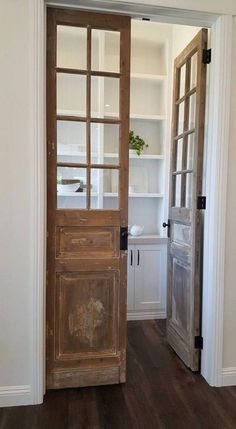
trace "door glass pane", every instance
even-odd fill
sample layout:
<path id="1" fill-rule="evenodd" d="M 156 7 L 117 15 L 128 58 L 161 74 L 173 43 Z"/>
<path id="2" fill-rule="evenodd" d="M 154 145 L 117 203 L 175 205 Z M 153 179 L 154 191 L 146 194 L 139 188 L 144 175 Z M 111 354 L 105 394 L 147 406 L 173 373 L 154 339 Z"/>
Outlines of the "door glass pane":
<path id="1" fill-rule="evenodd" d="M 191 129 L 195 128 L 196 114 L 196 93 L 194 93 L 191 97 L 190 95 L 189 106 L 189 129 Z"/>
<path id="2" fill-rule="evenodd" d="M 73 27 L 69 26 L 57 25 L 57 67 L 83 69 L 87 69 L 87 29 L 85 28 Z"/>
<path id="3" fill-rule="evenodd" d="M 61 73 L 57 73 L 57 115 L 69 115 L 86 116 L 86 76 L 77 75 L 73 74 Z"/>
<path id="4" fill-rule="evenodd" d="M 193 173 L 187 173 L 186 176 L 186 183 L 185 200 L 185 207 L 187 208 L 191 208 L 192 206 L 192 189 Z"/>
<path id="5" fill-rule="evenodd" d="M 186 69 L 186 64 L 184 64 L 180 69 L 180 81 L 179 86 L 180 84 L 179 91 L 179 98 L 183 97 L 185 93 L 185 85 Z"/>
<path id="6" fill-rule="evenodd" d="M 192 134 L 188 135 L 187 142 L 187 166 L 186 166 L 188 170 L 189 170 L 193 169 L 193 165 L 194 149 L 195 133 L 190 133 Z"/>
<path id="7" fill-rule="evenodd" d="M 176 171 L 178 171 L 182 170 L 182 162 L 183 146 L 183 139 L 178 139 L 176 143 L 177 147 L 176 148 Z"/>
<path id="8" fill-rule="evenodd" d="M 179 135 L 183 133 L 184 129 L 184 110 L 185 102 L 183 102 L 178 105 L 178 129 L 177 134 Z"/>
<path id="9" fill-rule="evenodd" d="M 91 81 L 91 116 L 97 118 L 119 118 L 119 79 L 116 78 L 92 76 Z M 101 94 L 104 94 L 104 97 L 101 97 Z"/>
<path id="10" fill-rule="evenodd" d="M 100 164 L 113 164 L 115 165 L 119 164 L 119 124 L 107 124 L 91 123 L 91 159 L 93 164 L 99 163 Z"/>
<path id="11" fill-rule="evenodd" d="M 86 168 L 61 167 L 57 167 L 57 208 L 86 208 Z"/>
<path id="12" fill-rule="evenodd" d="M 86 122 L 61 121 L 57 121 L 57 158 L 58 162 L 75 162 L 86 163 Z"/>
<path id="13" fill-rule="evenodd" d="M 195 53 L 191 58 L 191 66 L 190 83 L 190 90 L 197 86 L 197 57 L 198 53 Z"/>
<path id="14" fill-rule="evenodd" d="M 92 190 L 91 199 L 91 208 L 96 209 L 119 209 L 119 170 L 113 169 L 100 169 L 92 168 L 91 171 L 91 186 Z"/>
<path id="15" fill-rule="evenodd" d="M 93 29 L 92 32 L 92 70 L 111 72 L 120 72 L 120 33 L 113 31 L 97 30 Z M 103 52 L 103 54 L 100 53 Z"/>
<path id="16" fill-rule="evenodd" d="M 181 174 L 179 174 L 175 176 L 175 189 L 174 206 L 176 207 L 180 207 L 181 205 Z"/>

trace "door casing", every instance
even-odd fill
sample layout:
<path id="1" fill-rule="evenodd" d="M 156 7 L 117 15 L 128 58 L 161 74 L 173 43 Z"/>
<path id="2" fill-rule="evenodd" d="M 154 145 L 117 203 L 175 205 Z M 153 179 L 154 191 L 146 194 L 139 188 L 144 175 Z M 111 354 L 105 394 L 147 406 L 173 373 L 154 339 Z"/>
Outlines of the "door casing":
<path id="1" fill-rule="evenodd" d="M 170 8 L 161 8 L 166 11 L 160 18 L 156 7 L 156 14 L 151 14 L 152 18 L 160 21 L 200 26 L 206 25 L 212 28 L 212 46 L 214 53 L 211 66 L 209 94 L 207 106 L 207 134 L 212 144 L 207 147 L 206 160 L 206 191 L 212 190 L 207 201 L 205 221 L 204 260 L 203 298 L 203 325 L 204 347 L 202 354 L 202 366 L 201 373 L 208 383 L 213 386 L 221 386 L 223 382 L 222 378 L 223 366 L 223 332 L 225 243 L 226 203 L 228 164 L 229 123 L 231 85 L 232 15 L 218 15 L 201 12 L 175 10 Z M 45 388 L 45 279 L 46 270 L 45 263 L 46 236 L 45 219 L 46 205 L 45 166 L 46 162 L 45 145 L 45 61 L 46 54 L 45 45 L 45 11 L 47 3 L 53 4 L 44 0 L 36 0 L 30 4 L 29 14 L 31 41 L 31 58 L 30 73 L 31 103 L 33 111 L 31 128 L 33 177 L 32 185 L 33 191 L 34 229 L 35 233 L 32 239 L 32 250 L 34 257 L 32 295 L 31 299 L 32 315 L 32 337 L 31 360 L 32 364 L 31 393 L 30 403 L 36 404 L 42 402 Z M 149 8 L 144 5 L 141 13 L 139 3 L 133 3 L 131 16 L 150 15 Z M 211 259 L 215 259 L 215 266 L 213 271 L 210 264 Z M 111 0 L 107 5 L 113 6 L 116 2 Z M 99 11 L 97 3 L 92 10 Z M 117 12 L 124 13 L 121 8 Z"/>

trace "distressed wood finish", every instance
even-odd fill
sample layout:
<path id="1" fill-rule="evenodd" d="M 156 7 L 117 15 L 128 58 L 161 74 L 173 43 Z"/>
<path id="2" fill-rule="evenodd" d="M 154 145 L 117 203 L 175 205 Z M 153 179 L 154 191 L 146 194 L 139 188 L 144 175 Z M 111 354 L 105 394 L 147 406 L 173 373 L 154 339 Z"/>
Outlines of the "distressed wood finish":
<path id="1" fill-rule="evenodd" d="M 126 17 L 49 8 L 47 30 L 47 125 L 48 161 L 47 200 L 48 206 L 47 279 L 47 329 L 46 362 L 47 388 L 52 389 L 105 384 L 122 383 L 126 378 L 126 323 L 127 251 L 120 251 L 120 227 L 128 225 L 128 147 L 129 125 L 129 85 L 130 63 L 130 18 Z M 87 28 L 87 70 L 56 68 L 56 28 L 58 24 Z M 57 115 L 56 102 L 56 75 L 58 73 L 87 74 L 86 96 L 86 117 Z M 59 119 L 65 121 L 77 121 L 86 122 L 86 140 L 87 164 L 57 163 L 57 143 L 56 124 Z M 71 167 L 87 168 L 87 190 L 86 209 L 57 209 L 57 189 L 56 167 Z M 93 28 L 120 32 L 120 74 L 91 71 L 91 32 Z M 120 115 L 118 119 L 100 118 L 91 118 L 91 75 L 102 76 L 120 76 Z M 91 135 L 90 126 L 92 122 L 120 124 L 120 164 L 115 166 L 91 164 Z M 120 199 L 119 210 L 95 210 L 90 208 L 91 167 L 109 169 L 114 168 L 119 172 L 120 184 L 119 194 Z M 69 184 L 75 179 L 66 179 Z"/>
<path id="2" fill-rule="evenodd" d="M 200 364 L 200 352 L 194 345 L 195 336 L 201 335 L 201 287 L 202 241 L 203 227 L 202 212 L 197 209 L 197 196 L 202 194 L 202 181 L 204 134 L 205 106 L 206 78 L 206 66 L 202 61 L 203 51 L 207 46 L 207 30 L 203 28 L 176 59 L 174 65 L 174 84 L 172 126 L 172 155 L 170 173 L 170 204 L 169 208 L 170 238 L 168 256 L 168 287 L 167 310 L 167 337 L 170 344 L 188 367 L 195 371 L 199 370 Z M 191 67 L 191 58 L 197 53 L 197 78 L 195 87 L 190 89 Z M 196 96 L 195 127 L 190 122 L 190 96 Z M 188 138 L 194 137 L 193 143 L 194 147 L 192 159 L 192 169 L 187 166 L 188 146 Z M 183 132 L 178 134 L 179 112 L 180 103 L 185 103 L 183 119 Z M 181 68 L 185 65 L 186 69 L 185 78 L 185 94 L 180 96 L 180 84 Z M 177 145 L 182 137 L 182 150 L 181 169 L 177 168 Z M 181 177 L 180 198 L 180 205 L 176 204 L 176 185 L 177 177 Z M 187 175 L 192 177 L 192 183 L 187 190 Z M 190 208 L 186 202 L 190 192 L 191 200 Z"/>

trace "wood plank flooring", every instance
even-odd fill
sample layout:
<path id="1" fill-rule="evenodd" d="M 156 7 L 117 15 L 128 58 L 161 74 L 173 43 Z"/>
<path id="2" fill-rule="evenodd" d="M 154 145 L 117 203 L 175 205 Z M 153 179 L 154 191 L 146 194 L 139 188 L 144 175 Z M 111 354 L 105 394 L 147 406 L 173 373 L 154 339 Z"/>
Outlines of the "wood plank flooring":
<path id="1" fill-rule="evenodd" d="M 236 429 L 236 387 L 218 388 L 210 388 L 200 375 L 191 373 L 168 346 L 165 337 L 165 321 L 142 321 L 128 322 L 128 356 L 127 383 L 122 385 L 50 391 L 46 394 L 44 404 L 37 406 L 16 407 L 0 409 L 0 429 L 198 429 Z"/>

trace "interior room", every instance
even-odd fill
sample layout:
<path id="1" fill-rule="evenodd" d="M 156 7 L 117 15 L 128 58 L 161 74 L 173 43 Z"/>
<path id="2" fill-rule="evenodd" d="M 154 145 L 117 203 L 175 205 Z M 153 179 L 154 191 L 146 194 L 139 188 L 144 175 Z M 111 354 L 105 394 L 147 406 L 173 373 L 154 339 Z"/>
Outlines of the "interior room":
<path id="1" fill-rule="evenodd" d="M 167 231 L 162 225 L 168 218 L 169 186 L 169 170 L 170 152 L 173 78 L 173 61 L 201 29 L 197 27 L 168 24 L 132 19 L 131 28 L 131 69 L 130 102 L 130 131 L 141 138 L 145 144 L 140 154 L 130 146 L 129 153 L 129 191 L 128 214 L 129 234 L 128 244 L 128 320 L 166 319 L 167 257 Z M 86 154 L 86 124 L 82 122 L 57 121 L 57 156 L 59 162 L 85 162 Z M 86 208 L 86 169 L 59 167 L 57 175 L 57 195 L 59 208 Z M 119 163 L 119 125 L 93 123 L 91 127 L 91 155 L 93 163 L 113 165 Z M 59 67 L 71 67 L 84 68 L 86 59 L 86 31 L 80 28 L 61 26 L 58 30 L 58 40 L 57 51 Z M 92 116 L 103 118 L 117 118 L 119 114 L 119 95 L 118 78 L 93 76 L 91 84 L 92 104 Z M 120 37 L 118 32 L 94 30 L 92 38 L 92 67 L 96 70 L 104 70 L 108 72 L 117 72 L 119 68 Z M 118 170 L 113 169 L 107 170 L 93 168 L 91 180 L 91 206 L 95 209 L 118 209 Z M 85 110 L 85 93 L 84 76 L 58 74 L 58 107 L 60 115 L 81 115 Z M 192 76 L 192 85 L 196 84 L 196 63 L 192 68 L 195 72 Z M 82 55 L 75 60 L 78 44 L 80 44 Z M 179 121 L 183 125 L 183 109 Z M 193 108 L 190 113 L 194 117 L 195 113 Z M 178 163 L 182 162 L 180 152 Z M 184 87 L 179 91 L 184 93 Z"/>

